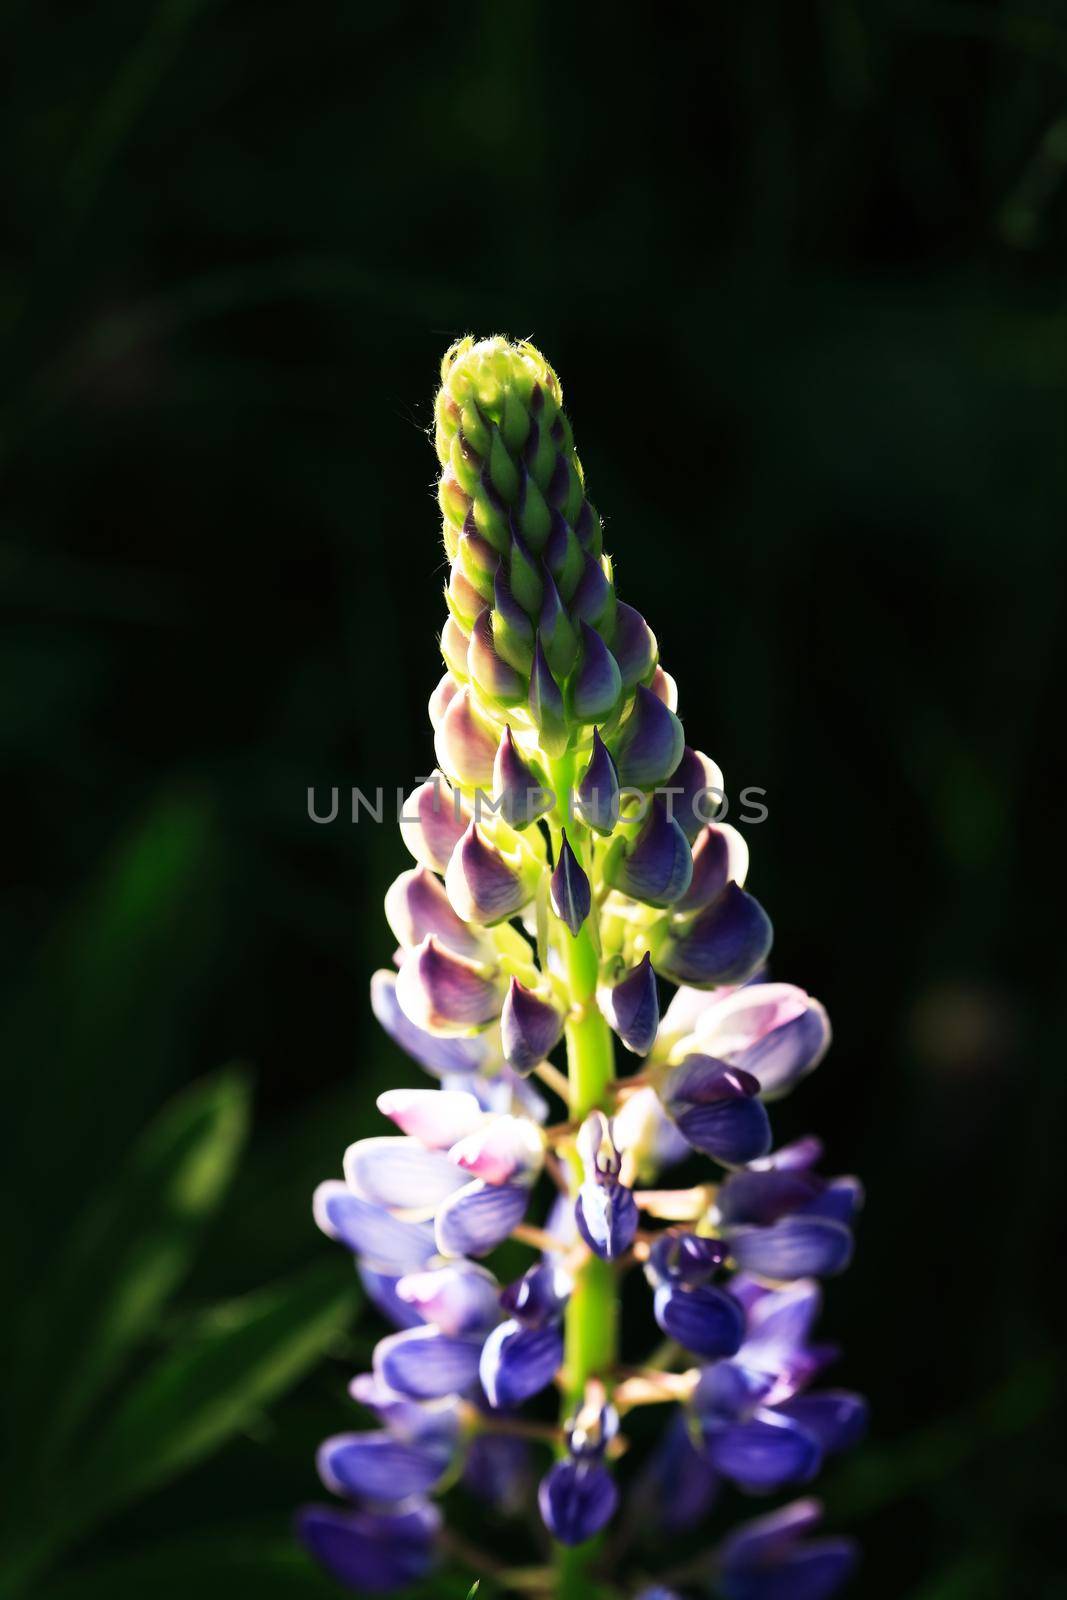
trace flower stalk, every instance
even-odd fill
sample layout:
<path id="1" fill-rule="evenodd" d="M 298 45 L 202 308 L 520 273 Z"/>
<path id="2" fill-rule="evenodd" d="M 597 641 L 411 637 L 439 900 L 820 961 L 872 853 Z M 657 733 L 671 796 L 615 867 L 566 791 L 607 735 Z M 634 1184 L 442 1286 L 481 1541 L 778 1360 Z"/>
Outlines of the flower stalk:
<path id="1" fill-rule="evenodd" d="M 825 1456 L 856 1441 L 865 1415 L 858 1396 L 808 1387 L 828 1357 L 811 1339 L 823 1278 L 847 1265 L 861 1192 L 855 1180 L 821 1178 L 815 1139 L 774 1151 L 767 1104 L 790 1090 L 825 1054 L 830 1028 L 821 1005 L 795 986 L 766 979 L 771 923 L 746 886 L 750 852 L 739 834 L 707 813 L 724 780 L 713 760 L 686 744 L 674 681 L 660 664 L 658 639 L 639 612 L 619 598 L 554 371 L 532 345 L 463 339 L 446 354 L 435 412 L 444 544 L 450 565 L 441 651 L 447 671 L 429 700 L 439 770 L 405 804 L 401 835 L 417 865 L 399 876 L 385 902 L 397 963 L 373 977 L 371 1003 L 386 1032 L 440 1087 L 388 1090 L 378 1106 L 399 1132 L 357 1141 L 314 1199 L 319 1226 L 353 1252 L 368 1296 L 393 1327 L 350 1392 L 379 1425 L 328 1438 L 317 1458 L 322 1482 L 349 1507 L 310 1507 L 301 1517 L 302 1539 L 323 1566 L 358 1593 L 392 1592 L 423 1581 L 446 1551 L 486 1573 L 501 1569 L 445 1533 L 437 1500 L 458 1491 L 488 1499 L 502 1515 L 540 1516 L 555 1548 L 552 1567 L 532 1569 L 529 1587 L 568 1600 L 629 1576 L 610 1569 L 649 1514 L 657 1541 L 704 1521 L 723 1481 L 758 1495 L 809 1482 Z M 743 1527 L 707 1554 L 703 1569 L 724 1600 L 771 1600 L 798 1578 L 821 1600 L 837 1591 L 853 1564 L 847 1542 L 813 1540 L 810 1501 Z M 620 1280 L 643 1274 L 663 1342 L 642 1367 L 620 1367 Z M 668 1419 L 651 1461 L 638 1468 L 621 1423 L 637 1407 L 659 1407 Z M 491 1265 L 505 1239 L 536 1252 L 518 1280 L 501 1284 Z M 553 1385 L 561 1396 L 558 1428 L 521 1417 L 522 1405 Z M 686 1183 L 665 1188 L 662 1176 L 684 1161 Z M 554 1123 L 539 1084 L 559 1098 Z M 677 990 L 661 1011 L 663 982 Z"/>

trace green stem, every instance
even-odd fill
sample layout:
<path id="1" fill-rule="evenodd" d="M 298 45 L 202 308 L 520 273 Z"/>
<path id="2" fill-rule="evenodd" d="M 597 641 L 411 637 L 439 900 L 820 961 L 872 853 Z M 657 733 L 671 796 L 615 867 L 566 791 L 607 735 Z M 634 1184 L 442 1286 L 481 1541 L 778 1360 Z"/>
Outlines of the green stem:
<path id="1" fill-rule="evenodd" d="M 599 957 L 588 919 L 575 939 L 565 928 L 560 931 L 560 950 L 573 1008 L 565 1030 L 569 1087 L 569 1109 L 573 1121 L 582 1121 L 592 1110 L 606 1107 L 609 1088 L 615 1077 L 613 1037 L 596 1003 Z M 617 1283 L 611 1264 L 591 1255 L 576 1272 L 574 1289 L 565 1314 L 565 1357 L 561 1419 L 564 1423 L 581 1405 L 589 1377 L 607 1378 L 618 1360 Z M 593 1540 L 577 1548 L 557 1547 L 558 1600 L 585 1600 L 591 1590 L 588 1570 L 598 1553 L 599 1541 Z M 573 757 L 564 757 L 554 768 L 553 779 L 560 802 L 573 782 Z M 586 836 L 583 825 L 567 823 L 571 846 L 582 860 Z M 575 1194 L 582 1175 L 577 1152 L 571 1154 L 571 1193 Z M 552 826 L 554 845 L 559 847 L 560 806 Z"/>

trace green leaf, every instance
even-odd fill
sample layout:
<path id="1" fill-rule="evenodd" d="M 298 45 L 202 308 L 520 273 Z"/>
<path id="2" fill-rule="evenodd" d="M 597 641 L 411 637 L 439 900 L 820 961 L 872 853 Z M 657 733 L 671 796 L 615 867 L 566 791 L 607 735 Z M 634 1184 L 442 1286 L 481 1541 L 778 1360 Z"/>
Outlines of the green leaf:
<path id="1" fill-rule="evenodd" d="M 163 1307 L 190 1267 L 207 1220 L 226 1191 L 246 1141 L 250 1122 L 250 1084 L 247 1072 L 233 1067 L 190 1087 L 169 1103 L 141 1136 L 107 1196 L 77 1225 L 48 1292 L 53 1334 L 62 1333 L 64 1358 L 53 1366 L 54 1386 L 46 1418 L 46 1449 L 54 1453 L 71 1434 L 132 1349 L 153 1331 Z M 76 1321 L 79 1339 L 70 1342 L 65 1330 Z"/>
<path id="2" fill-rule="evenodd" d="M 229 1437 L 248 1426 L 264 1407 L 295 1383 L 343 1332 L 354 1308 L 354 1286 L 331 1265 L 217 1308 L 201 1319 L 195 1331 L 153 1365 L 118 1405 L 87 1454 L 80 1492 L 99 1515 L 159 1487 L 219 1448 Z"/>

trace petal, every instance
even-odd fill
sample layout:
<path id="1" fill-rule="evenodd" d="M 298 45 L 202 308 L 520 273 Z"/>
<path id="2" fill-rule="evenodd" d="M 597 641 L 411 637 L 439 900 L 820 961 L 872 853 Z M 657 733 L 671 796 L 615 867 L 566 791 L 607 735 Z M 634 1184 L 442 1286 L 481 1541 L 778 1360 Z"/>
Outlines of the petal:
<path id="1" fill-rule="evenodd" d="M 684 1412 L 676 1408 L 656 1445 L 640 1484 L 640 1504 L 649 1521 L 657 1530 L 668 1535 L 687 1531 L 704 1520 L 715 1501 L 719 1486 L 718 1475 L 691 1441 Z"/>
<path id="2" fill-rule="evenodd" d="M 603 1260 L 615 1260 L 624 1255 L 632 1243 L 639 1225 L 639 1214 L 631 1189 L 616 1183 L 599 1183 L 594 1181 L 583 1184 L 576 1199 L 575 1214 L 578 1231 L 593 1252 Z"/>
<path id="3" fill-rule="evenodd" d="M 461 1170 L 461 1181 L 467 1182 L 471 1175 L 491 1184 L 502 1185 L 513 1181 L 530 1183 L 540 1171 L 544 1157 L 545 1140 L 540 1130 L 528 1117 L 502 1114 L 487 1117 L 477 1129 L 453 1146 L 449 1153 L 449 1161 Z"/>
<path id="4" fill-rule="evenodd" d="M 435 734 L 435 746 L 438 763 L 452 780 L 457 780 L 460 786 L 488 789 L 491 784 L 498 739 L 491 726 L 475 709 L 470 689 L 464 688 L 449 701 Z"/>
<path id="5" fill-rule="evenodd" d="M 680 762 L 684 748 L 684 738 L 680 721 L 651 690 L 638 683 L 631 711 L 608 743 L 615 762 L 621 787 L 648 790 L 666 782 Z M 626 676 L 624 661 L 620 659 L 619 664 Z"/>
<path id="6" fill-rule="evenodd" d="M 678 900 L 688 889 L 692 872 L 692 858 L 689 845 L 679 824 L 669 817 L 663 798 L 657 794 L 637 835 L 629 845 L 614 846 L 604 860 L 604 879 L 618 891 L 649 906 L 663 908 Z"/>
<path id="7" fill-rule="evenodd" d="M 378 1095 L 377 1108 L 399 1127 L 429 1149 L 446 1150 L 481 1124 L 484 1114 L 475 1096 L 463 1090 L 447 1089 L 391 1089 Z"/>
<path id="8" fill-rule="evenodd" d="M 673 812 L 691 844 L 696 840 L 702 828 L 714 818 L 725 797 L 724 775 L 718 765 L 701 752 L 686 746 L 679 764 L 672 776 L 672 788 L 680 788 L 682 792 L 673 797 Z"/>
<path id="9" fill-rule="evenodd" d="M 741 1098 L 708 1104 L 684 1105 L 674 1112 L 674 1119 L 680 1131 L 691 1146 L 727 1166 L 741 1165 L 763 1154 L 770 1148 L 772 1137 L 768 1115 L 761 1102 L 754 1098 Z"/>
<path id="10" fill-rule="evenodd" d="M 538 1501 L 543 1521 L 554 1538 L 564 1545 L 575 1546 L 583 1543 L 602 1530 L 610 1521 L 618 1506 L 619 1496 L 617 1487 L 609 1470 L 599 1463 L 576 1462 L 566 1459 L 555 1463 L 539 1486 Z"/>
<path id="11" fill-rule="evenodd" d="M 462 801 L 443 777 L 439 774 L 418 787 L 405 799 L 399 820 L 402 839 L 416 861 L 436 872 L 444 873 L 454 847 L 465 830 L 467 819 L 462 808 Z"/>
<path id="12" fill-rule="evenodd" d="M 464 1262 L 442 1266 L 435 1269 L 406 1275 L 399 1280 L 396 1289 L 398 1299 L 414 1308 L 425 1322 L 431 1323 L 446 1335 L 461 1337 L 486 1332 L 499 1318 L 499 1286 L 490 1272 L 471 1263 Z"/>
<path id="13" fill-rule="evenodd" d="M 636 1165 L 637 1177 L 644 1183 L 650 1183 L 662 1169 L 675 1165 L 689 1155 L 690 1147 L 666 1113 L 654 1089 L 646 1086 L 628 1094 L 613 1119 L 614 1136 L 619 1149 L 626 1152 Z"/>
<path id="14" fill-rule="evenodd" d="M 357 1196 L 343 1183 L 330 1180 L 319 1185 L 314 1194 L 313 1207 L 316 1222 L 322 1231 L 384 1270 L 408 1271 L 423 1266 L 436 1252 L 433 1230 L 425 1224 L 406 1222 L 393 1217 L 389 1212 Z"/>
<path id="15" fill-rule="evenodd" d="M 535 881 L 531 874 L 509 859 L 492 843 L 473 819 L 451 856 L 445 877 L 445 886 L 450 903 L 463 922 L 490 926 L 516 915 L 531 899 Z"/>
<path id="16" fill-rule="evenodd" d="M 719 1590 L 724 1600 L 830 1600 L 852 1576 L 857 1564 L 856 1546 L 847 1539 L 826 1539 L 793 1551 L 772 1568 L 744 1572 L 732 1571 L 720 1577 Z"/>
<path id="17" fill-rule="evenodd" d="M 424 1326 L 393 1334 L 379 1341 L 374 1353 L 373 1363 L 375 1375 L 390 1388 L 411 1398 L 428 1400 L 468 1391 L 477 1379 L 481 1344 L 479 1339 L 459 1339 L 440 1333 L 436 1328 Z"/>
<path id="18" fill-rule="evenodd" d="M 681 1286 L 665 1283 L 656 1288 L 654 1299 L 654 1315 L 660 1329 L 687 1349 L 710 1360 L 732 1356 L 740 1348 L 744 1334 L 745 1319 L 741 1306 L 724 1290 L 709 1285 Z"/>
<path id="19" fill-rule="evenodd" d="M 524 1216 L 529 1199 L 529 1189 L 522 1185 L 510 1184 L 494 1185 L 479 1179 L 466 1185 L 448 1200 L 437 1213 L 435 1227 L 437 1249 L 445 1256 L 483 1256 L 503 1242 Z"/>
<path id="20" fill-rule="evenodd" d="M 411 1021 L 400 1007 L 396 993 L 396 973 L 383 969 L 372 977 L 371 994 L 372 1010 L 379 1023 L 395 1043 L 434 1076 L 460 1075 L 482 1071 L 489 1072 L 504 1062 L 498 1034 L 494 1029 L 474 1037 L 445 1038 L 428 1032 Z"/>
<path id="21" fill-rule="evenodd" d="M 396 1287 L 401 1278 L 394 1273 L 380 1273 L 361 1260 L 357 1265 L 358 1275 L 370 1301 L 382 1315 L 397 1329 L 402 1329 L 421 1326 L 424 1320 L 416 1308 L 401 1301 L 397 1296 Z"/>
<path id="22" fill-rule="evenodd" d="M 817 1472 L 823 1455 L 815 1439 L 775 1411 L 764 1410 L 751 1420 L 717 1425 L 707 1429 L 704 1439 L 705 1452 L 713 1468 L 749 1492 L 770 1492 L 788 1484 L 805 1482 Z"/>
<path id="23" fill-rule="evenodd" d="M 573 937 L 577 936 L 591 909 L 591 892 L 588 878 L 577 861 L 564 828 L 558 860 L 550 882 L 550 897 L 553 910 L 558 918 L 566 924 Z"/>
<path id="24" fill-rule="evenodd" d="M 339 1434 L 324 1441 L 317 1453 L 317 1469 L 325 1486 L 334 1493 L 383 1501 L 399 1501 L 431 1492 L 450 1467 L 450 1455 L 442 1449 L 405 1443 L 385 1431 Z"/>
<path id="25" fill-rule="evenodd" d="M 563 1361 L 563 1337 L 558 1322 L 530 1329 L 511 1319 L 501 1324 L 488 1335 L 482 1350 L 479 1370 L 482 1386 L 492 1408 L 511 1409 L 538 1393 L 552 1382 Z"/>
<path id="26" fill-rule="evenodd" d="M 307 1507 L 298 1514 L 297 1525 L 298 1537 L 312 1556 L 336 1581 L 360 1594 L 383 1593 L 420 1582 L 428 1577 L 434 1566 L 436 1538 L 440 1528 L 440 1516 L 434 1506 L 417 1504 L 402 1511 L 339 1511 L 329 1507 Z"/>
<path id="27" fill-rule="evenodd" d="M 446 1153 L 425 1149 L 415 1138 L 386 1136 L 363 1139 L 348 1147 L 344 1159 L 345 1178 L 351 1189 L 362 1198 L 378 1206 L 431 1216 L 438 1205 L 466 1181 Z"/>
<path id="28" fill-rule="evenodd" d="M 749 1170 L 731 1174 L 720 1189 L 716 1204 L 723 1224 L 753 1224 L 767 1227 L 792 1211 L 804 1209 L 819 1196 L 823 1186 L 822 1180 L 810 1172 L 785 1169 Z"/>
<path id="29" fill-rule="evenodd" d="M 385 897 L 386 918 L 394 935 L 403 949 L 412 949 L 431 933 L 445 946 L 471 959 L 484 960 L 492 956 L 492 944 L 481 930 L 468 925 L 453 907 L 440 878 L 422 865 L 403 873 L 394 881 Z"/>
<path id="30" fill-rule="evenodd" d="M 824 1453 L 833 1453 L 854 1447 L 866 1434 L 869 1413 L 866 1401 L 858 1394 L 841 1390 L 826 1390 L 815 1393 L 796 1396 L 775 1408 L 816 1439 Z"/>
<path id="31" fill-rule="evenodd" d="M 731 1228 L 726 1232 L 734 1259 L 742 1270 L 776 1281 L 787 1281 L 798 1278 L 832 1276 L 845 1270 L 851 1259 L 853 1246 L 852 1235 L 847 1226 L 828 1218 L 800 1216 L 789 1216 L 767 1228 L 744 1226 Z"/>
<path id="32" fill-rule="evenodd" d="M 559 1320 L 573 1290 L 573 1281 L 567 1272 L 552 1259 L 546 1259 L 530 1269 L 519 1279 L 500 1293 L 499 1304 L 517 1322 L 528 1328 L 538 1328 Z"/>
<path id="33" fill-rule="evenodd" d="M 504 1514 L 516 1515 L 522 1510 L 527 1499 L 531 1466 L 530 1445 L 523 1439 L 506 1435 L 481 1434 L 472 1439 L 466 1453 L 463 1472 L 463 1485 L 476 1497 L 489 1503 L 495 1510 Z"/>
<path id="34" fill-rule="evenodd" d="M 594 727 L 590 759 L 576 792 L 576 810 L 581 819 L 597 832 L 606 835 L 612 832 L 618 820 L 620 805 L 620 791 L 617 771 L 613 760 L 597 729 Z"/>

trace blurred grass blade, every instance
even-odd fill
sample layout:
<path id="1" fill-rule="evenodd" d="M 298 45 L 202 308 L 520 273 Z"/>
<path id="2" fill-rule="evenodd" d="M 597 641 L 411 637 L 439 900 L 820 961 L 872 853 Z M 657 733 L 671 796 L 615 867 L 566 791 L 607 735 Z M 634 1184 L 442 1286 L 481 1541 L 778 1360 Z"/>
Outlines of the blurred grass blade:
<path id="1" fill-rule="evenodd" d="M 251 1097 L 248 1073 L 233 1067 L 192 1086 L 169 1103 L 141 1136 L 111 1190 L 75 1227 L 63 1259 L 48 1286 L 44 1304 L 49 1324 L 44 1333 L 63 1340 L 63 1359 L 52 1364 L 51 1395 L 45 1422 L 44 1451 L 54 1456 L 121 1365 L 124 1356 L 152 1331 L 161 1311 L 190 1266 L 206 1222 L 226 1190 L 248 1137 Z M 71 1342 L 66 1331 L 76 1321 L 78 1340 Z"/>
<path id="2" fill-rule="evenodd" d="M 355 1288 L 332 1264 L 213 1310 L 178 1345 L 152 1366 L 118 1405 L 85 1458 L 85 1476 L 80 1491 L 100 1515 L 161 1486 L 221 1446 L 228 1438 L 250 1425 L 265 1406 L 298 1380 L 339 1336 L 352 1316 Z"/>

